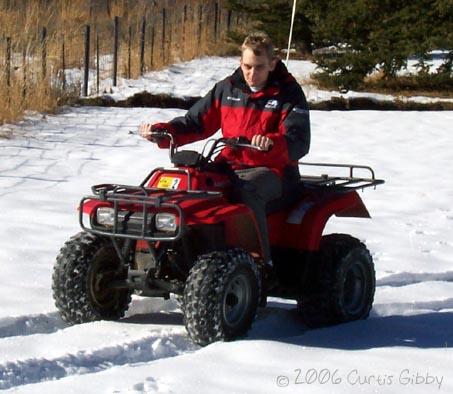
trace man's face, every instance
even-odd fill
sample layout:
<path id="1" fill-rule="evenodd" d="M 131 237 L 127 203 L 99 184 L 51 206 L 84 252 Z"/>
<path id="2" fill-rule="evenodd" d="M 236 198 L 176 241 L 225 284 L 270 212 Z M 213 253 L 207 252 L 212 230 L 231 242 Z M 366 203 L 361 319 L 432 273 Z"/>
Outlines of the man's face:
<path id="1" fill-rule="evenodd" d="M 271 60 L 264 54 L 259 56 L 255 55 L 251 49 L 245 49 L 242 54 L 241 61 L 241 67 L 246 82 L 249 87 L 259 90 L 265 86 L 270 72 L 274 70 L 276 64 L 276 60 Z"/>

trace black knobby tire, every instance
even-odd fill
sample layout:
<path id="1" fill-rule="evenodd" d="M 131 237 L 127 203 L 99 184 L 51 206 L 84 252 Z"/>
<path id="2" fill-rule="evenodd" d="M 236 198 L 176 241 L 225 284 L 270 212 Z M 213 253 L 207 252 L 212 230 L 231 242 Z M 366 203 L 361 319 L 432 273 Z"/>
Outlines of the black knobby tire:
<path id="1" fill-rule="evenodd" d="M 55 304 L 63 320 L 71 324 L 75 324 L 99 320 L 116 320 L 124 316 L 131 300 L 131 291 L 127 289 L 107 289 L 108 282 L 119 278 L 115 276 L 115 272 L 121 263 L 110 239 L 83 232 L 81 232 L 71 238 L 61 249 L 54 266 L 52 281 L 52 287 Z"/>
<path id="2" fill-rule="evenodd" d="M 366 246 L 356 238 L 345 234 L 330 234 L 321 239 L 318 273 L 315 283 L 316 287 L 313 293 L 303 297 L 298 302 L 298 310 L 304 321 L 309 327 L 316 327 L 336 324 L 368 318 L 373 303 L 375 290 L 375 273 L 372 258 Z"/>
<path id="3" fill-rule="evenodd" d="M 218 341 L 229 341 L 245 335 L 251 326 L 256 314 L 261 292 L 261 278 L 257 267 L 252 257 L 247 252 L 237 249 L 212 252 L 199 257 L 191 270 L 187 280 L 184 292 L 184 320 L 186 328 L 193 341 L 203 346 Z"/>

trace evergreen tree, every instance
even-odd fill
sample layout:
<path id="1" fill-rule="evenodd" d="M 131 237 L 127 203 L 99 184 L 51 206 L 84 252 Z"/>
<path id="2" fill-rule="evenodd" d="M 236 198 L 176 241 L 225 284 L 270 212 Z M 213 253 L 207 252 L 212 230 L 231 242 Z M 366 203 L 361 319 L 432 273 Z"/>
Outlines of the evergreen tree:
<path id="1" fill-rule="evenodd" d="M 314 59 L 323 71 L 336 80 L 337 84 L 350 88 L 359 85 L 365 76 L 377 68 L 383 72 L 385 78 L 391 78 L 406 65 L 408 57 L 416 55 L 420 60 L 420 70 L 426 72 L 426 63 L 428 51 L 441 48 L 448 49 L 453 48 L 452 33 L 453 21 L 452 14 L 453 6 L 450 0 L 350 0 L 346 2 L 337 0 L 328 0 L 315 1 L 303 0 L 305 12 L 312 22 L 313 39 L 319 44 L 333 46 L 334 50 L 330 55 L 320 54 Z"/>
<path id="2" fill-rule="evenodd" d="M 324 48 L 315 52 L 314 60 L 323 72 L 323 77 L 332 79 L 336 84 L 351 88 L 356 87 L 363 82 L 364 77 L 376 69 L 381 70 L 385 78 L 391 78 L 406 65 L 408 57 L 417 56 L 419 60 L 419 70 L 426 73 L 428 53 L 434 49 L 446 49 L 451 50 L 442 68 L 443 72 L 451 73 L 453 40 L 453 4 L 450 0 L 298 0 L 298 4 L 294 35 L 296 42 L 304 42 L 305 48 Z M 283 47 L 288 35 L 291 13 L 292 1 L 280 0 L 229 0 L 230 5 L 234 10 L 246 13 L 274 38 L 278 46 Z"/>
<path id="3" fill-rule="evenodd" d="M 229 0 L 228 5 L 229 9 L 246 14 L 255 22 L 254 27 L 265 31 L 271 36 L 273 41 L 278 48 L 282 49 L 287 47 L 292 11 L 292 0 Z M 304 55 L 311 55 L 312 47 L 312 37 L 310 23 L 299 7 L 295 17 L 293 36 L 293 43 L 297 50 Z"/>

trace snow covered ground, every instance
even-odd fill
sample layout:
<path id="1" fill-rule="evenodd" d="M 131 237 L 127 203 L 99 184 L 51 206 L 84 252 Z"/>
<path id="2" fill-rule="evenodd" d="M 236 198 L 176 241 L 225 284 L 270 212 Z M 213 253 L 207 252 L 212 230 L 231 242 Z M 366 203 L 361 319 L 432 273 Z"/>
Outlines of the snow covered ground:
<path id="1" fill-rule="evenodd" d="M 184 112 L 176 109 L 110 108 L 69 108 L 59 115 L 31 118 L 17 125 L 2 127 L 13 132 L 14 138 L 0 140 L 0 300 L 0 390 L 24 393 L 270 393 L 424 393 L 453 393 L 451 368 L 453 361 L 453 220 L 451 172 L 453 165 L 452 112 L 326 112 L 312 111 L 312 150 L 305 160 L 365 164 L 371 165 L 386 184 L 361 195 L 373 216 L 373 220 L 338 218 L 329 223 L 325 232 L 347 232 L 365 241 L 373 255 L 378 280 L 374 307 L 369 320 L 310 331 L 298 321 L 292 302 L 272 298 L 267 308 L 259 310 L 257 320 L 246 338 L 232 343 L 216 343 L 203 349 L 190 343 L 182 323 L 182 316 L 175 302 L 135 297 L 126 318 L 118 322 L 99 322 L 70 327 L 60 320 L 53 304 L 50 286 L 53 262 L 63 242 L 79 230 L 75 209 L 81 196 L 90 193 L 90 185 L 111 182 L 136 184 L 155 166 L 169 165 L 167 153 L 129 132 L 145 121 L 165 121 Z M 181 82 L 175 85 L 181 95 L 193 95 L 210 87 L 223 71 L 228 74 L 230 60 L 226 59 L 224 71 L 213 70 L 212 63 L 200 61 L 195 70 L 180 66 Z"/>

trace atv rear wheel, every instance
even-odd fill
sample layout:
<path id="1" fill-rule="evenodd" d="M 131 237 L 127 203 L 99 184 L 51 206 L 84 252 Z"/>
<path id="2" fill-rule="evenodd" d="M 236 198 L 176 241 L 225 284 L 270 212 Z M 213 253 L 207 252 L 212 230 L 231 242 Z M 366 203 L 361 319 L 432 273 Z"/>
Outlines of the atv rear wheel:
<path id="1" fill-rule="evenodd" d="M 109 320 L 115 320 L 123 317 L 131 300 L 131 291 L 127 289 L 116 289 L 108 288 L 108 283 L 119 278 L 117 272 L 121 263 L 110 239 L 83 232 L 81 232 L 71 238 L 61 249 L 54 266 L 52 289 L 55 302 L 62 318 L 69 323 L 74 324 L 104 319 Z"/>
<path id="2" fill-rule="evenodd" d="M 372 258 L 365 245 L 357 239 L 345 234 L 332 234 L 322 237 L 320 248 L 320 256 L 318 276 L 315 284 L 316 288 L 312 294 L 302 297 L 298 302 L 298 310 L 305 323 L 311 327 L 330 325 L 367 318 L 372 306 L 375 290 L 375 273 Z"/>
<path id="3" fill-rule="evenodd" d="M 216 341 L 229 341 L 246 334 L 255 317 L 261 292 L 261 283 L 259 271 L 252 257 L 246 252 L 236 249 L 224 251 L 219 251 L 200 256 L 193 267 L 186 282 L 184 294 L 184 319 L 186 328 L 193 341 L 204 346 Z"/>

